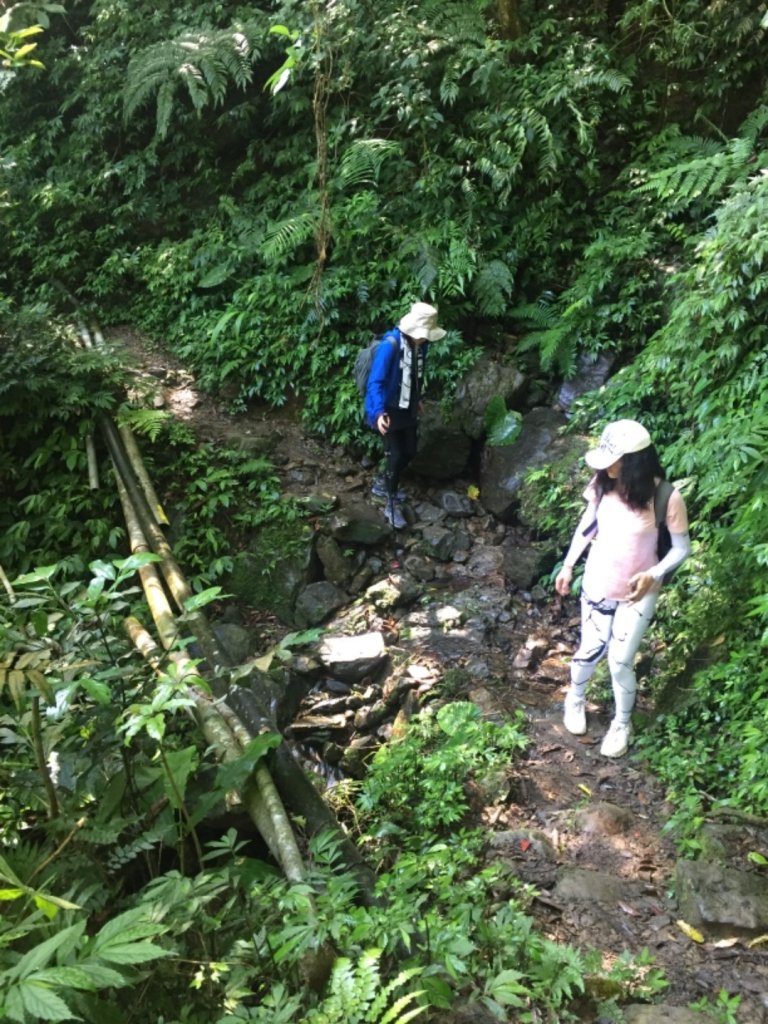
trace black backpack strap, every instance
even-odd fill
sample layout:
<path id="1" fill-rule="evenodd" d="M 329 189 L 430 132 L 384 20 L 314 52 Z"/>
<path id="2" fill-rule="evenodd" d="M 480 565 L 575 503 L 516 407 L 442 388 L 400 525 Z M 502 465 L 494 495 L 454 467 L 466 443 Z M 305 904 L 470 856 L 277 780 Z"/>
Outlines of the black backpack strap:
<path id="1" fill-rule="evenodd" d="M 592 523 L 582 531 L 582 535 L 585 537 L 592 535 L 591 539 L 593 539 L 597 532 L 597 528 L 598 524 L 596 516 Z M 597 484 L 596 487 L 597 501 L 596 505 L 599 506 L 602 496 L 602 492 Z"/>
<path id="2" fill-rule="evenodd" d="M 657 528 L 665 524 L 666 522 L 668 503 L 674 487 L 668 480 L 661 480 L 655 491 L 654 498 L 654 511 Z"/>

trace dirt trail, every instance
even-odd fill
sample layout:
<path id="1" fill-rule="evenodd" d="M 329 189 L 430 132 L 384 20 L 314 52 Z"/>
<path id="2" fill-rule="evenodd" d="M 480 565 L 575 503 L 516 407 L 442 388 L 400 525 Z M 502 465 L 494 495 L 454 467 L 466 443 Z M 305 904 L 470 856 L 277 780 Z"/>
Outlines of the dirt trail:
<path id="1" fill-rule="evenodd" d="M 516 764 L 509 789 L 501 798 L 475 808 L 489 832 L 490 855 L 512 861 L 519 876 L 539 890 L 533 908 L 540 927 L 553 940 L 601 950 L 608 961 L 627 951 L 639 956 L 646 949 L 670 982 L 663 999 L 680 1008 L 704 996 L 714 999 L 720 990 L 742 997 L 735 1019 L 741 1024 L 768 1023 L 768 954 L 744 944 L 695 943 L 681 931 L 672 886 L 676 854 L 663 829 L 670 813 L 661 787 L 646 767 L 631 756 L 614 762 L 600 756 L 599 747 L 611 714 L 608 685 L 594 688 L 600 699 L 588 706 L 588 733 L 573 738 L 562 726 L 561 707 L 567 675 L 567 656 L 576 646 L 578 623 L 576 601 L 542 594 L 537 601 L 526 594 L 505 626 L 498 628 L 492 649 L 482 652 L 491 675 L 466 693 L 490 714 L 512 715 L 523 707 L 528 721 L 531 745 Z M 262 429 L 280 415 L 280 466 L 290 490 L 313 489 L 316 474 L 296 472 L 297 467 L 322 467 L 323 489 L 360 490 L 369 485 L 369 475 L 354 461 L 308 437 L 288 414 L 262 411 L 233 417 L 195 389 L 193 377 L 169 355 L 150 349 L 138 334 L 123 328 L 110 333 L 127 349 L 135 370 L 156 382 L 166 408 L 185 422 L 203 439 L 222 443 Z M 641 689 L 637 710 L 643 710 L 644 696 Z M 425 484 L 422 497 L 433 496 Z"/>

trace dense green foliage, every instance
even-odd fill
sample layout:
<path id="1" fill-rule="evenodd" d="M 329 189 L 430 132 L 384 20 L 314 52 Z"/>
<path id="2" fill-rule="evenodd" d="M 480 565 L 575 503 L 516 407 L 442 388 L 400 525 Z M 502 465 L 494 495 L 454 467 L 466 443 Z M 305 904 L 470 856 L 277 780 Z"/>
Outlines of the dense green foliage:
<path id="1" fill-rule="evenodd" d="M 665 986 L 646 954 L 603 967 L 600 953 L 581 953 L 538 936 L 528 909 L 532 894 L 502 865 L 482 866 L 482 834 L 454 827 L 469 807 L 459 777 L 479 780 L 526 744 L 518 723 L 493 725 L 471 704 L 451 703 L 424 711 L 405 738 L 380 754 L 358 792 L 346 792 L 345 809 L 354 836 L 380 868 L 376 903 L 362 907 L 355 879 L 341 871 L 335 842 L 321 834 L 310 843 L 310 869 L 302 883 L 288 883 L 231 829 L 206 843 L 199 829 L 207 812 L 222 809 L 227 794 L 250 767 L 232 760 L 216 768 L 185 713 L 192 702 L 188 684 L 168 668 L 154 685 L 138 655 L 131 651 L 119 621 L 135 598 L 133 571 L 155 555 L 92 564 L 86 584 L 66 577 L 55 565 L 16 580 L 13 604 L 0 601 L 0 635 L 6 655 L 0 673 L 7 700 L 0 715 L 3 853 L 0 857 L 0 894 L 7 905 L 0 927 L 0 1003 L 9 1019 L 25 1024 L 38 1020 L 176 1021 L 191 1024 L 230 1021 L 332 1023 L 406 1021 L 395 1014 L 450 1005 L 456 995 L 479 1001 L 501 1019 L 513 1007 L 523 1020 L 570 1020 L 574 997 L 609 990 L 613 998 L 649 996 Z M 305 982 L 313 966 L 330 980 L 324 995 Z M 125 1002 L 118 989 L 133 985 L 138 999 Z M 399 814 L 418 801 L 425 815 Z"/>
<path id="2" fill-rule="evenodd" d="M 768 450 L 768 175 L 764 5 L 755 0 L 567 2 L 345 0 L 259 4 L 76 0 L 66 9 L 24 0 L 0 21 L 0 209 L 4 249 L 0 269 L 0 564 L 13 576 L 52 562 L 77 575 L 125 551 L 115 497 L 87 486 L 85 443 L 104 412 L 129 420 L 147 437 L 150 468 L 165 472 L 186 526 L 178 549 L 200 587 L 229 569 L 230 539 L 280 515 L 271 466 L 236 452 L 215 460 L 160 417 L 127 408 L 119 370 L 107 351 L 75 349 L 73 331 L 53 326 L 62 315 L 132 323 L 173 346 L 210 389 L 226 394 L 234 406 L 296 402 L 309 426 L 338 444 L 359 440 L 359 409 L 349 358 L 361 342 L 393 322 L 412 298 L 435 301 L 449 333 L 431 367 L 433 394 L 450 400 L 452 382 L 483 349 L 522 366 L 543 394 L 585 356 L 611 355 L 616 372 L 607 386 L 577 403 L 573 426 L 592 431 L 613 416 L 636 416 L 648 424 L 692 514 L 695 550 L 661 607 L 653 679 L 661 713 L 644 733 L 643 747 L 679 807 L 673 823 L 687 848 L 696 851 L 698 826 L 713 800 L 767 814 Z M 333 850 L 318 851 L 311 894 L 341 959 L 326 998 L 310 1005 L 297 982 L 309 933 L 297 923 L 309 894 L 265 882 L 231 837 L 198 875 L 163 876 L 153 857 L 188 825 L 172 815 L 147 836 L 133 787 L 114 795 L 112 814 L 75 826 L 101 771 L 129 778 L 134 755 L 147 794 L 164 792 L 164 771 L 146 734 L 132 734 L 130 755 L 115 748 L 110 693 L 123 713 L 147 681 L 124 673 L 121 648 L 103 622 L 102 590 L 70 585 L 25 616 L 4 609 L 5 647 L 41 657 L 14 679 L 16 710 L 3 725 L 13 754 L 4 836 L 25 813 L 45 814 L 46 792 L 33 749 L 46 675 L 74 686 L 66 658 L 71 648 L 97 661 L 76 695 L 82 733 L 64 717 L 42 716 L 76 779 L 60 833 L 47 824 L 49 852 L 75 827 L 83 836 L 51 876 L 37 867 L 3 866 L 16 933 L 4 946 L 0 990 L 18 1021 L 43 1012 L 23 1000 L 42 988 L 90 1013 L 96 991 L 139 980 L 166 934 L 192 936 L 171 969 L 164 954 L 150 999 L 158 1016 L 186 957 L 198 963 L 202 1010 L 213 1020 L 224 995 L 243 1020 L 386 1019 L 450 984 L 497 1009 L 530 999 L 561 1019 L 587 968 L 529 938 L 528 960 L 514 958 L 527 927 L 523 895 L 486 920 L 476 909 L 496 889 L 445 835 L 409 837 L 409 856 L 397 859 L 380 834 L 375 851 L 393 867 L 386 881 L 403 900 L 428 899 L 422 914 L 450 952 L 461 919 L 465 946 L 441 964 L 421 944 L 421 927 L 360 909 L 331 868 Z M 137 912 L 131 978 L 103 954 L 110 936 L 98 929 L 120 849 L 152 863 L 157 883 L 124 909 Z M 429 719 L 413 734 L 434 774 L 407 776 L 421 800 L 433 800 L 436 830 L 461 811 L 458 779 L 443 771 L 445 752 Z M 564 542 L 581 484 L 565 466 L 538 473 L 541 530 Z M 396 747 L 376 765 L 357 812 L 397 822 L 398 808 L 383 801 L 384 780 L 405 749 Z M 170 764 L 184 783 L 202 757 L 182 728 Z M 458 729 L 465 771 L 482 767 L 471 716 Z M 265 965 L 262 937 L 275 931 L 280 944 L 267 947 L 274 989 L 252 988 Z M 79 911 L 49 902 L 48 885 L 95 917 L 84 932 Z M 488 410 L 499 432 L 515 431 L 518 410 Z M 253 941 L 221 928 L 229 920 L 253 924 Z M 395 968 L 398 942 L 414 955 L 402 977 Z M 415 897 L 416 881 L 435 872 L 432 895 Z M 98 864 L 92 890 L 83 893 L 77 880 Z M 267 911 L 267 892 L 297 915 Z"/>

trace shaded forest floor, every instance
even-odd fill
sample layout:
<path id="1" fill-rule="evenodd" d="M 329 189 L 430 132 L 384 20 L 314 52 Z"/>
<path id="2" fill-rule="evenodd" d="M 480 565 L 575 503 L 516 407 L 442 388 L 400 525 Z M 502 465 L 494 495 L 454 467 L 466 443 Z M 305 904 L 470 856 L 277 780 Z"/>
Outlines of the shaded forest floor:
<path id="1" fill-rule="evenodd" d="M 471 684 L 457 698 L 474 700 L 487 715 L 510 716 L 524 709 L 531 743 L 517 762 L 502 797 L 477 794 L 473 805 L 477 822 L 488 830 L 490 855 L 512 862 L 519 877 L 537 888 L 532 907 L 539 927 L 549 938 L 585 949 L 599 948 L 608 962 L 626 951 L 638 956 L 646 949 L 670 984 L 660 997 L 671 1006 L 684 1007 L 704 996 L 714 1000 L 721 990 L 742 1000 L 734 1018 L 744 1024 L 768 1022 L 768 956 L 734 937 L 697 944 L 680 929 L 673 887 L 677 853 L 663 828 L 671 812 L 659 782 L 636 756 L 613 761 L 600 757 L 599 746 L 612 712 L 608 683 L 596 684 L 594 701 L 588 705 L 588 734 L 573 738 L 562 726 L 561 705 L 568 674 L 567 659 L 577 640 L 578 610 L 576 599 L 561 600 L 552 593 L 516 595 L 514 613 L 482 656 L 490 671 L 485 679 Z M 161 385 L 164 407 L 206 441 L 228 444 L 279 420 L 280 448 L 276 465 L 287 493 L 306 495 L 321 478 L 324 491 L 368 494 L 372 473 L 360 460 L 307 436 L 289 412 L 255 411 L 234 417 L 197 389 L 193 376 L 169 355 L 150 347 L 134 332 L 126 329 L 110 332 L 127 349 L 129 362 L 139 373 L 152 375 Z M 428 501 L 437 491 L 431 483 L 417 480 L 408 482 L 418 497 Z M 641 687 L 637 711 L 651 711 Z M 474 528 L 499 530 L 489 519 Z M 451 482 L 456 491 L 472 481 Z M 398 542 L 408 546 L 407 534 Z M 403 553 L 393 548 L 393 559 Z"/>

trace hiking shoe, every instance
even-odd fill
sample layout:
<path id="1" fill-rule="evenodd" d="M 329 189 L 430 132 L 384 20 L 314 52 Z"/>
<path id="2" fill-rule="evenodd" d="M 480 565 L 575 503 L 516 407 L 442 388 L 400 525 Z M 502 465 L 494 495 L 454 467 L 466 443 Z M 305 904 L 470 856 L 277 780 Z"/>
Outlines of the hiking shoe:
<path id="1" fill-rule="evenodd" d="M 386 519 L 394 529 L 402 529 L 407 526 L 407 522 L 400 507 L 392 502 L 387 502 L 383 510 Z"/>
<path id="2" fill-rule="evenodd" d="M 386 499 L 390 498 L 387 490 L 386 483 L 381 477 L 377 477 L 373 482 L 371 489 L 371 494 L 375 497 Z M 393 500 L 397 503 L 401 503 L 405 500 L 406 496 L 405 492 L 401 490 L 396 490 Z"/>
<path id="3" fill-rule="evenodd" d="M 564 711 L 563 722 L 567 730 L 574 735 L 583 735 L 586 731 L 585 700 L 576 696 L 575 694 L 567 693 L 564 703 Z"/>
<path id="4" fill-rule="evenodd" d="M 603 757 L 616 758 L 623 756 L 627 752 L 632 734 L 632 728 L 630 724 L 623 724 L 613 720 L 608 731 L 603 740 L 600 752 Z"/>

